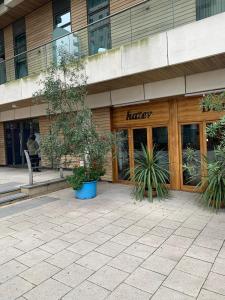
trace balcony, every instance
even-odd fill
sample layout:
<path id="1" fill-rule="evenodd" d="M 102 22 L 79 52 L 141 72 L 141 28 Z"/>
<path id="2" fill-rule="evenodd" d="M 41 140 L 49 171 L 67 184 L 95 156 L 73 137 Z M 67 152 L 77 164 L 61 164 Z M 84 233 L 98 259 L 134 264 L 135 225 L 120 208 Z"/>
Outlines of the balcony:
<path id="1" fill-rule="evenodd" d="M 119 88 L 178 77 L 223 68 L 225 64 L 225 21 L 225 13 L 196 22 L 196 1 L 192 0 L 183 1 L 170 1 L 166 0 L 160 1 L 153 0 L 144 2 L 140 4 L 87 26 L 76 32 L 62 36 L 45 45 L 20 54 L 10 59 L 0 63 L 0 103 L 6 103 L 10 101 L 17 101 L 22 99 L 31 98 L 37 86 L 38 77 L 53 63 L 59 60 L 58 51 L 62 46 L 75 56 L 85 58 L 89 87 L 91 93 L 103 92 L 110 89 Z"/>

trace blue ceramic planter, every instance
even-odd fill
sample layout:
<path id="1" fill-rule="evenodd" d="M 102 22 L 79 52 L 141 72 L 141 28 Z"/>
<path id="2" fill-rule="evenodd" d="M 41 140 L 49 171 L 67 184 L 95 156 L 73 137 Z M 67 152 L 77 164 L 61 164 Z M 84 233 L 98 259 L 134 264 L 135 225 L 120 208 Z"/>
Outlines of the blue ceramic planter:
<path id="1" fill-rule="evenodd" d="M 90 182 L 84 182 L 82 188 L 80 190 L 76 190 L 74 191 L 75 195 L 75 198 L 82 200 L 85 200 L 95 198 L 97 194 L 97 181 L 92 181 Z"/>

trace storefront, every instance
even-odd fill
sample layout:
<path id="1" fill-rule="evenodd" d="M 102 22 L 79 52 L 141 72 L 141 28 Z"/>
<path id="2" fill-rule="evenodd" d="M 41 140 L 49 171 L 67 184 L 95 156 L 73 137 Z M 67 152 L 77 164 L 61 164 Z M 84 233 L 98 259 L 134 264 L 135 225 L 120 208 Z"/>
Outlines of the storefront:
<path id="1" fill-rule="evenodd" d="M 179 97 L 177 98 L 153 101 L 139 105 L 119 107 L 113 109 L 112 114 L 112 126 L 114 131 L 119 132 L 122 137 L 120 144 L 119 142 L 117 159 L 114 163 L 114 182 L 126 182 L 129 176 L 129 170 L 132 172 L 136 155 L 141 151 L 141 144 L 145 145 L 148 149 L 152 149 L 154 145 L 156 150 L 162 152 L 164 159 L 168 162 L 168 166 L 170 173 L 170 178 L 169 187 L 173 189 L 192 191 L 198 180 L 191 182 L 183 166 L 185 162 L 188 149 L 194 149 L 196 157 L 197 158 L 207 154 L 210 159 L 213 155 L 214 147 L 217 141 L 206 138 L 206 128 L 207 124 L 217 120 L 222 114 L 215 112 L 204 112 L 201 107 L 201 98 L 185 97 Z M 204 172 L 203 168 L 199 164 L 199 179 Z"/>

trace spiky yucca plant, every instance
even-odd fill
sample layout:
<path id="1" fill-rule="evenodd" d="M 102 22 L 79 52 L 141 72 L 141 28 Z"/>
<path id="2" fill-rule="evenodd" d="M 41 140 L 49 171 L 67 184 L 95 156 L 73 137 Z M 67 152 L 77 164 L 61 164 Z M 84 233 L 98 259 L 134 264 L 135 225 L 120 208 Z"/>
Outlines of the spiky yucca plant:
<path id="1" fill-rule="evenodd" d="M 204 157 L 204 163 L 207 169 L 207 175 L 203 176 L 201 184 L 199 186 L 203 188 L 203 193 L 201 194 L 201 198 L 205 204 L 209 207 L 211 207 L 217 210 L 221 208 L 225 207 L 225 154 L 223 150 L 219 148 L 219 149 L 215 150 L 215 159 L 211 162 L 208 161 L 207 157 Z"/>
<path id="2" fill-rule="evenodd" d="M 142 152 L 135 160 L 135 166 L 133 174 L 131 177 L 131 179 L 134 184 L 134 190 L 133 192 L 136 199 L 141 201 L 145 196 L 147 191 L 147 197 L 150 202 L 154 201 L 153 200 L 153 190 L 155 190 L 158 198 L 162 199 L 168 197 L 168 189 L 166 185 L 168 181 L 169 177 L 169 173 L 166 167 L 167 163 L 165 163 L 165 167 L 162 163 L 164 160 L 164 156 L 158 152 L 153 148 L 150 152 L 147 148 L 142 145 Z"/>

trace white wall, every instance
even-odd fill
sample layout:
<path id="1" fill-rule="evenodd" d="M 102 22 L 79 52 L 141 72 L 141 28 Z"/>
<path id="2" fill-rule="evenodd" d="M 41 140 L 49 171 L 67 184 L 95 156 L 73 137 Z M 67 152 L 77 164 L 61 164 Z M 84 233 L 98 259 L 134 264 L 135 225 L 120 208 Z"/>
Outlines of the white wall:
<path id="1" fill-rule="evenodd" d="M 220 70 L 196 74 L 184 77 L 179 77 L 167 80 L 159 81 L 126 88 L 114 90 L 108 92 L 90 95 L 87 96 L 86 104 L 87 103 L 91 109 L 103 107 L 123 105 L 127 105 L 143 101 L 156 99 L 169 96 L 184 95 L 184 94 L 201 92 L 218 89 L 225 89 L 225 69 L 220 69 Z M 36 117 L 46 115 L 46 104 L 40 104 L 38 105 L 30 106 L 23 108 L 17 108 L 2 112 L 0 112 L 0 122 L 17 119 Z"/>
<path id="2" fill-rule="evenodd" d="M 221 89 L 225 88 L 225 69 L 220 69 L 218 70 L 212 71 L 210 72 L 200 73 L 192 75 L 186 77 L 186 93 L 192 93 L 204 91 L 208 90 Z"/>

